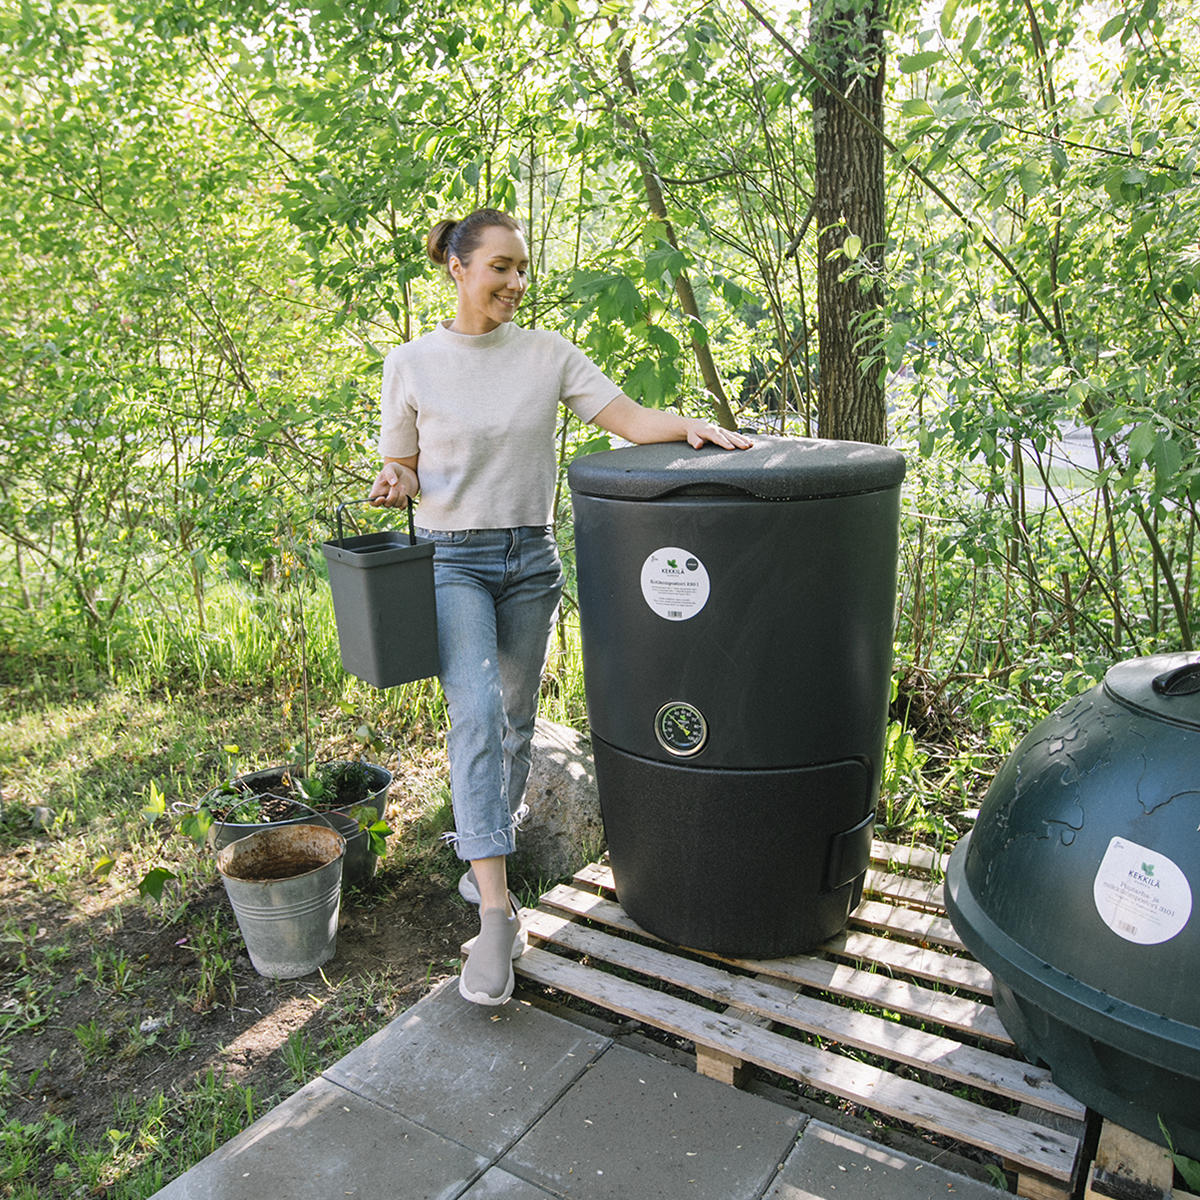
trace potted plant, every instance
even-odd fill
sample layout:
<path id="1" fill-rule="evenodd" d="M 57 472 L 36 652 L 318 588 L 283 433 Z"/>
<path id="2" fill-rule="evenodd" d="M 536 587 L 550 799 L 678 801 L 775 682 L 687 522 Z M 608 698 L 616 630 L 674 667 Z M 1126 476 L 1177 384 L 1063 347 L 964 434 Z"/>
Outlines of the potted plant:
<path id="1" fill-rule="evenodd" d="M 281 766 L 235 775 L 205 795 L 196 810 L 205 824 L 205 839 L 218 850 L 231 841 L 265 827 L 311 821 L 313 812 L 351 814 L 371 824 L 382 819 L 392 773 L 376 763 L 339 759 L 317 765 L 306 775 L 299 766 Z M 195 834 L 201 830 L 184 829 Z"/>
<path id="2" fill-rule="evenodd" d="M 337 759 L 317 765 L 307 773 L 297 766 L 281 766 L 240 774 L 236 770 L 238 746 L 225 746 L 225 751 L 234 756 L 231 776 L 209 792 L 180 822 L 183 832 L 219 851 L 231 842 L 265 829 L 298 824 L 329 823 L 348 841 L 343 876 L 343 886 L 362 886 L 374 876 L 379 857 L 386 852 L 386 838 L 391 832 L 383 818 L 392 775 L 384 766 L 364 760 Z M 373 728 L 363 726 L 358 736 L 372 738 L 363 745 L 380 746 Z"/>

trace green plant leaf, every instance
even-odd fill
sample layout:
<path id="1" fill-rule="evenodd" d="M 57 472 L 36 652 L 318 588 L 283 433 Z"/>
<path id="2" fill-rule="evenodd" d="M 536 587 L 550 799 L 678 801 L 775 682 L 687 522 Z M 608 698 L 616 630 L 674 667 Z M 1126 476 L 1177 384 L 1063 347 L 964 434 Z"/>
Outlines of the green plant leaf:
<path id="1" fill-rule="evenodd" d="M 1145 461 L 1153 452 L 1157 436 L 1157 431 L 1152 423 L 1147 422 L 1136 425 L 1130 433 L 1128 443 L 1130 458 L 1135 464 Z"/>
<path id="2" fill-rule="evenodd" d="M 959 0 L 948 0 L 944 6 L 939 21 L 939 27 L 943 38 L 949 38 L 953 27 L 953 20 L 959 6 Z"/>
<path id="3" fill-rule="evenodd" d="M 201 805 L 180 820 L 180 831 L 198 844 L 204 843 L 214 822 L 211 812 L 205 805 Z"/>
<path id="4" fill-rule="evenodd" d="M 1168 437 L 1160 434 L 1156 437 L 1152 454 L 1155 468 L 1156 487 L 1159 492 L 1165 493 L 1169 491 L 1182 465 L 1183 452 L 1179 443 Z"/>
<path id="5" fill-rule="evenodd" d="M 961 52 L 964 56 L 969 55 L 981 35 L 983 26 L 981 18 L 977 14 L 969 24 L 961 45 Z"/>
<path id="6" fill-rule="evenodd" d="M 161 902 L 163 887 L 168 880 L 178 878 L 175 874 L 163 867 L 156 867 L 147 872 L 138 885 L 139 894 L 152 896 L 156 902 Z"/>
<path id="7" fill-rule="evenodd" d="M 945 56 L 941 50 L 931 50 L 929 51 L 921 51 L 912 55 L 900 56 L 898 60 L 899 71 L 904 74 L 911 74 L 924 70 L 942 60 Z"/>
<path id="8" fill-rule="evenodd" d="M 141 811 L 141 815 L 144 819 L 152 822 L 160 817 L 165 816 L 166 812 L 165 796 L 159 789 L 156 782 L 152 780 L 148 786 L 148 797 Z"/>
<path id="9" fill-rule="evenodd" d="M 1158 1124 L 1164 1136 L 1172 1161 L 1189 1188 L 1200 1192 L 1200 1162 L 1175 1152 L 1174 1143 L 1161 1115 L 1158 1115 Z"/>
<path id="10" fill-rule="evenodd" d="M 1125 28 L 1128 18 L 1127 13 L 1122 11 L 1108 21 L 1102 28 L 1098 36 L 1101 43 L 1105 42 Z"/>
<path id="11" fill-rule="evenodd" d="M 386 822 L 379 820 L 367 828 L 368 841 L 371 851 L 381 857 L 385 856 L 387 852 L 386 838 L 393 832 Z"/>

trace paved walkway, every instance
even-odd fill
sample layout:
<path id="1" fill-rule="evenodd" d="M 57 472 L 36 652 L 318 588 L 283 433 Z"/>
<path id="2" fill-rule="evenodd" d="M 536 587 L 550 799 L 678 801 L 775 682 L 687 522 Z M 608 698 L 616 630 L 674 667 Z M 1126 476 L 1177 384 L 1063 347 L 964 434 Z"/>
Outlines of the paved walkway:
<path id="1" fill-rule="evenodd" d="M 451 979 L 256 1123 L 156 1194 L 158 1200 L 390 1200 L 650 1200 L 926 1200 L 954 1193 L 959 1200 L 996 1200 L 996 1189 L 853 1136 L 760 1096 L 746 1093 L 655 1058 L 515 999 L 495 1010 L 465 1003 Z"/>

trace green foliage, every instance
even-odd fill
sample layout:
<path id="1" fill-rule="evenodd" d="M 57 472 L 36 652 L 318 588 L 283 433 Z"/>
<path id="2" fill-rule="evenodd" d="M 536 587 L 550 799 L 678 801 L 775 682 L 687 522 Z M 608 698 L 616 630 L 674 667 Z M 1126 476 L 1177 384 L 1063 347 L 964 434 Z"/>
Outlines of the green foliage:
<path id="1" fill-rule="evenodd" d="M 1194 1189 L 1200 1188 L 1200 1162 L 1176 1152 L 1173 1140 L 1160 1115 L 1158 1123 L 1175 1167 L 1189 1188 Z"/>
<path id="2" fill-rule="evenodd" d="M 304 684 L 344 686 L 319 550 L 337 500 L 364 491 L 373 474 L 379 359 L 391 343 L 422 333 L 449 310 L 450 294 L 423 260 L 423 235 L 434 219 L 488 202 L 515 210 L 525 222 L 533 256 L 523 321 L 564 331 L 642 403 L 703 411 L 708 403 L 692 348 L 706 345 L 744 421 L 788 433 L 813 433 L 815 231 L 811 150 L 811 75 L 739 7 L 695 13 L 545 1 L 518 7 L 224 3 L 65 7 L 37 0 L 0 21 L 0 266 L 0 383 L 8 399 L 0 443 L 0 594 L 9 662 L 76 686 L 87 673 L 152 687 L 267 680 L 287 705 L 290 739 L 309 761 L 314 715 L 302 712 Z M 886 321 L 862 336 L 864 370 L 887 360 L 892 440 L 908 453 L 899 660 L 946 684 L 1000 741 L 1055 697 L 1087 685 L 1115 657 L 1195 642 L 1198 391 L 1200 195 L 1195 186 L 1196 17 L 1185 5 L 1141 4 L 1102 13 L 1087 4 L 892 9 L 887 45 L 878 42 L 875 0 L 819 5 L 812 20 L 840 22 L 847 87 L 883 86 L 891 137 Z M 546 704 L 579 721 L 575 667 L 565 657 L 552 664 Z M 871 284 L 875 249 L 846 230 L 847 279 Z M 609 443 L 564 425 L 561 462 Z M 794 47 L 804 46 L 806 14 L 793 11 L 773 31 Z M 440 718 L 440 696 L 433 685 L 413 692 L 420 712 Z M 566 488 L 555 512 L 572 581 Z M 690 279 L 701 317 L 684 317 L 676 288 Z M 1062 460 L 1064 431 L 1083 437 L 1081 452 Z"/>
<path id="3" fill-rule="evenodd" d="M 897 232 L 892 364 L 911 355 L 913 408 L 907 433 L 923 454 L 953 460 L 976 500 L 938 541 L 943 560 L 958 552 L 1005 581 L 1006 595 L 1022 609 L 1023 639 L 1037 644 L 1069 621 L 1072 636 L 1106 656 L 1165 642 L 1189 647 L 1195 634 L 1193 562 L 1200 365 L 1189 329 L 1200 315 L 1194 300 L 1200 201 L 1193 179 L 1198 137 L 1186 113 L 1192 81 L 1181 38 L 1196 36 L 1193 19 L 1163 5 L 1131 9 L 1101 27 L 1092 8 L 1078 3 L 1064 8 L 983 10 L 964 25 L 944 15 L 937 30 L 912 31 L 920 51 L 904 59 L 902 161 L 938 179 L 941 197 L 911 175 L 896 180 L 908 218 Z M 1062 433 L 1076 427 L 1089 437 L 1092 453 L 1061 467 Z M 990 655 L 994 666 L 1014 662 L 1016 629 Z M 959 197 L 956 212 L 945 201 L 946 191 Z"/>

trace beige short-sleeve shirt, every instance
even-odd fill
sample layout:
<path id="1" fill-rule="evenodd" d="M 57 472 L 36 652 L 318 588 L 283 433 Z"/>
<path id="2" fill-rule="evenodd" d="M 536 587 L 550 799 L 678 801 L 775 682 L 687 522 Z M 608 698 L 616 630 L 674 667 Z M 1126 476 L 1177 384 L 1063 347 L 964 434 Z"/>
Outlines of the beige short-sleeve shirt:
<path id="1" fill-rule="evenodd" d="M 550 330 L 527 330 L 510 322 L 482 335 L 462 335 L 441 324 L 428 334 L 393 349 L 384 359 L 380 453 L 387 458 L 405 458 L 419 453 L 420 493 L 416 521 L 428 529 L 453 530 L 539 526 L 551 523 L 556 474 L 555 438 L 560 402 L 588 422 L 622 391 L 569 340 Z"/>

